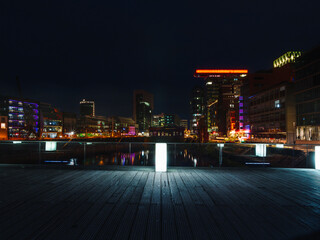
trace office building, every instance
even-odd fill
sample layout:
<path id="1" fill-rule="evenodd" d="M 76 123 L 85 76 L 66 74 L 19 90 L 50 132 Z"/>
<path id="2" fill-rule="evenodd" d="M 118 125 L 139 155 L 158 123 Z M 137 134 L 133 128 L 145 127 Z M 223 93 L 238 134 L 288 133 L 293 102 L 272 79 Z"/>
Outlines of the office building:
<path id="1" fill-rule="evenodd" d="M 320 141 L 320 46 L 319 46 L 305 53 L 298 59 L 296 63 L 295 82 L 296 88 L 295 92 L 296 104 L 296 112 L 297 110 L 296 123 L 297 123 L 296 132 L 297 141 L 309 141 Z"/>
<path id="2" fill-rule="evenodd" d="M 210 137 L 217 136 L 226 136 L 235 131 L 240 129 L 239 120 L 239 98 L 241 95 L 241 88 L 249 70 L 243 69 L 197 69 L 194 76 L 197 78 L 203 78 L 205 81 L 205 95 L 206 121 L 207 127 Z"/>
<path id="3" fill-rule="evenodd" d="M 134 121 L 138 124 L 140 133 L 146 133 L 149 131 L 149 127 L 151 127 L 152 114 L 153 108 L 153 95 L 143 90 L 136 90 L 134 91 L 133 100 L 133 117 Z"/>
<path id="4" fill-rule="evenodd" d="M 63 135 L 66 137 L 74 137 L 72 136 L 76 133 L 77 123 L 77 118 L 75 113 L 65 112 L 62 113 L 63 119 Z"/>
<path id="5" fill-rule="evenodd" d="M 206 116 L 206 111 L 205 92 L 204 90 L 200 85 L 193 87 L 190 99 L 191 116 L 190 125 L 191 134 L 197 135 L 199 130 L 199 121 L 201 117 Z"/>
<path id="6" fill-rule="evenodd" d="M 41 102 L 40 105 L 40 109 L 41 129 L 41 138 L 58 138 L 62 137 L 63 121 L 62 112 L 61 112 L 50 104 Z"/>
<path id="7" fill-rule="evenodd" d="M 289 144 L 293 144 L 295 140 L 295 121 L 296 114 L 294 96 L 294 84 L 289 82 L 284 82 L 273 86 L 266 90 L 261 91 L 250 97 L 249 101 L 250 105 L 249 111 L 250 113 L 251 135 L 251 141 L 266 142 L 280 142 Z"/>

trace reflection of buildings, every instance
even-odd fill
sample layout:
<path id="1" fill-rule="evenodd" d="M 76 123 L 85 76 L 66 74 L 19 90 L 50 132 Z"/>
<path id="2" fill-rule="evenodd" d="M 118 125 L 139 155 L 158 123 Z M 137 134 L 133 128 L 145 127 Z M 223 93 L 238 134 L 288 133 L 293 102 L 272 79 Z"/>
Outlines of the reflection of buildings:
<path id="1" fill-rule="evenodd" d="M 84 116 L 87 115 L 93 117 L 95 116 L 95 103 L 94 101 L 90 101 L 83 99 L 84 100 L 80 101 L 80 116 Z"/>
<path id="2" fill-rule="evenodd" d="M 197 86 L 195 87 L 194 87 L 192 91 L 191 96 L 190 102 L 191 112 L 190 129 L 192 134 L 197 135 L 199 131 L 199 121 L 201 117 L 206 115 L 205 99 L 205 95 L 203 87 Z"/>
<path id="3" fill-rule="evenodd" d="M 116 116 L 108 118 L 109 129 L 111 136 L 135 136 L 138 131 L 138 126 L 134 121 L 132 118 L 121 117 L 119 116 Z"/>
<path id="4" fill-rule="evenodd" d="M 34 101 L 19 98 L 5 97 L 0 97 L 0 108 L 1 130 L 1 138 L 5 138 L 5 134 L 7 139 L 21 139 L 38 138 L 40 133 L 39 107 L 38 103 Z"/>
<path id="5" fill-rule="evenodd" d="M 240 130 L 239 117 L 239 100 L 241 87 L 248 72 L 246 69 L 198 69 L 195 73 L 195 77 L 205 79 L 205 105 L 206 109 L 205 114 L 208 131 L 211 135 L 218 135 L 223 136 L 227 135 L 232 131 Z"/>
<path id="6" fill-rule="evenodd" d="M 313 141 L 320 141 L 320 45 L 314 49 L 302 55 L 302 57 L 297 61 L 296 68 L 296 90 L 295 94 L 296 100 L 296 107 L 297 115 L 296 120 L 297 124 L 296 135 L 298 140 Z"/>
<path id="7" fill-rule="evenodd" d="M 44 138 L 55 138 L 62 137 L 62 114 L 60 111 L 49 104 L 45 103 L 40 103 L 40 107 L 41 125 L 41 137 Z"/>
<path id="8" fill-rule="evenodd" d="M 139 128 L 139 132 L 147 132 L 149 128 L 151 125 L 152 114 L 153 108 L 153 95 L 143 90 L 136 90 L 134 91 L 133 102 L 133 117 L 134 121 L 138 124 Z"/>

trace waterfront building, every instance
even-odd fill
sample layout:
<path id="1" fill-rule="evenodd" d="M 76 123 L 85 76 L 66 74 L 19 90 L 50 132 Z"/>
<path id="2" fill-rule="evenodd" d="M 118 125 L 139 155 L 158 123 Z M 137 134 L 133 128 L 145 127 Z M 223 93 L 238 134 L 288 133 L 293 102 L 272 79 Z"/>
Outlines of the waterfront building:
<path id="1" fill-rule="evenodd" d="M 41 130 L 41 138 L 58 138 L 62 137 L 63 122 L 62 113 L 58 109 L 54 107 L 50 104 L 41 102 L 40 105 L 40 110 Z"/>
<path id="2" fill-rule="evenodd" d="M 39 107 L 39 103 L 36 101 L 27 99 L 11 97 L 0 97 L 0 108 L 1 130 L 1 138 L 8 139 L 34 139 L 39 138 L 40 134 L 40 126 Z"/>
<path id="3" fill-rule="evenodd" d="M 293 144 L 295 141 L 295 121 L 296 114 L 294 96 L 294 84 L 286 81 L 273 86 L 268 89 L 259 92 L 251 96 L 249 99 L 250 108 L 249 106 L 251 130 L 251 141 L 266 142 L 280 142 L 289 144 Z"/>
<path id="4" fill-rule="evenodd" d="M 107 121 L 109 125 L 108 130 L 109 128 L 109 135 L 114 137 L 127 136 L 133 136 L 137 135 L 138 131 L 138 126 L 132 118 L 118 116 L 108 117 Z"/>
<path id="5" fill-rule="evenodd" d="M 108 127 L 109 127 L 107 123 L 107 118 L 103 116 L 99 116 L 95 115 L 94 117 L 89 115 L 84 115 L 86 116 L 80 116 L 77 121 L 77 128 L 76 133 L 78 137 L 101 137 L 106 136 L 109 130 Z"/>
<path id="6" fill-rule="evenodd" d="M 197 78 L 203 78 L 205 81 L 205 102 L 206 112 L 205 117 L 208 131 L 211 137 L 214 136 L 225 136 L 229 135 L 231 131 L 239 130 L 239 98 L 241 95 L 241 88 L 249 70 L 243 69 L 197 69 L 194 76 Z"/>
<path id="7" fill-rule="evenodd" d="M 296 132 L 297 141 L 303 142 L 304 141 L 320 141 L 320 46 L 319 46 L 309 51 L 304 53 L 296 62 L 295 82 L 295 88 L 296 110 L 297 113 L 296 120 L 297 125 Z"/>

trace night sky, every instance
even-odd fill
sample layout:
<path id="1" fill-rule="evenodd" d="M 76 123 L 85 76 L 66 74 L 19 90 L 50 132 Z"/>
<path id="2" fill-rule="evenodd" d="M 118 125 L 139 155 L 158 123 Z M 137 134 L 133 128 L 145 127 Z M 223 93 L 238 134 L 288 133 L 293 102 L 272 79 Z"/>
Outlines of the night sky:
<path id="1" fill-rule="evenodd" d="M 309 50 L 320 43 L 320 1 L 218 1 L 162 1 L 149 0 L 99 1 L 47 1 L 9 1 L 0 4 L 0 75 L 1 83 L 0 94 L 18 96 L 16 81 L 16 74 L 20 78 L 23 96 L 52 104 L 64 111 L 79 112 L 79 101 L 83 98 L 95 100 L 97 114 L 109 116 L 115 115 L 132 116 L 133 89 L 143 89 L 155 94 L 155 113 L 176 113 L 183 118 L 189 118 L 189 97 L 192 87 L 202 80 L 193 78 L 194 69 L 199 68 L 248 68 L 250 72 L 272 68 L 272 61 L 287 51 L 294 50 Z"/>

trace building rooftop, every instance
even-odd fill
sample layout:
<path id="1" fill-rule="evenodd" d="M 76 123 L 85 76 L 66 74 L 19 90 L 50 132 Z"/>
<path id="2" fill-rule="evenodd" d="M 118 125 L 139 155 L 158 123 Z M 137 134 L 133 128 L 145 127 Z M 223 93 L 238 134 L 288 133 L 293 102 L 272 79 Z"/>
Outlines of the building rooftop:
<path id="1" fill-rule="evenodd" d="M 155 173 L 153 167 L 129 167 L 113 166 L 98 170 L 32 166 L 16 166 L 0 165 L 0 230 L 2 239 L 154 239 L 290 239 L 300 237 L 304 239 L 319 236 L 320 226 L 320 171 L 308 169 L 239 168 L 226 169 L 190 168 L 169 168 L 168 173 Z"/>

